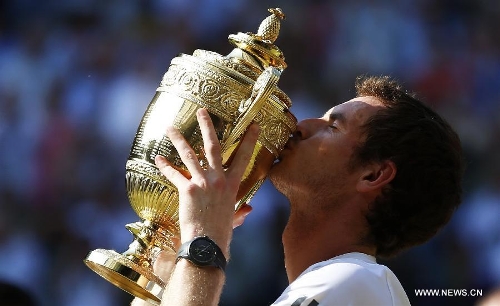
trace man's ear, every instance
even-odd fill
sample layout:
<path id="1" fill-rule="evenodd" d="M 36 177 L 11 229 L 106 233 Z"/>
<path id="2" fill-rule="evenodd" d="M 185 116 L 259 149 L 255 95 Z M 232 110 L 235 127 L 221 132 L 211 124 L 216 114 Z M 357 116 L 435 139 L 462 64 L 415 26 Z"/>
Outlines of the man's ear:
<path id="1" fill-rule="evenodd" d="M 361 175 L 357 185 L 357 190 L 360 192 L 368 192 L 381 189 L 385 186 L 389 184 L 394 178 L 396 174 L 397 170 L 395 163 L 389 160 L 384 161 L 370 164 L 364 170 Z"/>

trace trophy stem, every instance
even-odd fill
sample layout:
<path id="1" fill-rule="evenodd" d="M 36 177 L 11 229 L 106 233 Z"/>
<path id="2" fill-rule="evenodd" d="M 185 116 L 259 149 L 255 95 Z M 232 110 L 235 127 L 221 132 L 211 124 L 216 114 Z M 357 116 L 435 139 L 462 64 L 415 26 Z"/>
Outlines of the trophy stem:
<path id="1" fill-rule="evenodd" d="M 134 239 L 127 250 L 121 254 L 112 250 L 98 249 L 90 252 L 87 256 L 84 261 L 89 268 L 119 288 L 137 297 L 156 305 L 160 303 L 162 294 L 166 285 L 164 281 L 153 272 L 153 264 L 161 251 L 175 252 L 175 248 L 171 239 L 175 234 L 175 226 L 161 226 L 149 221 L 127 224 L 126 227 L 133 235 Z"/>

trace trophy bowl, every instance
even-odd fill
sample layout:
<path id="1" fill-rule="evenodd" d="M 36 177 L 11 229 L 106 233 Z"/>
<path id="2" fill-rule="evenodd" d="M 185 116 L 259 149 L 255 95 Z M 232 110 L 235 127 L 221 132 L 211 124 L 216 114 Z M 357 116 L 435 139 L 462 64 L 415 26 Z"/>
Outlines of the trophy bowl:
<path id="1" fill-rule="evenodd" d="M 250 161 L 242 178 L 235 205 L 235 211 L 244 203 L 248 203 L 265 179 L 270 168 L 296 127 L 297 120 L 289 110 L 291 103 L 287 95 L 276 86 L 281 74 L 286 67 L 282 52 L 273 44 L 278 35 L 281 20 L 284 16 L 280 9 L 270 9 L 271 15 L 262 21 L 257 33 L 240 33 L 229 36 L 229 41 L 236 47 L 227 57 L 211 51 L 197 50 L 191 55 L 181 54 L 173 59 L 140 123 L 126 163 L 126 187 L 130 203 L 141 221 L 125 225 L 135 238 L 124 253 L 119 253 L 113 250 L 97 249 L 90 252 L 84 261 L 87 266 L 113 284 L 135 296 L 158 305 L 166 283 L 151 269 L 160 251 L 176 252 L 172 238 L 179 237 L 178 203 L 178 190 L 160 172 L 153 161 L 156 155 L 163 155 L 177 168 L 188 175 L 188 171 L 165 132 L 167 126 L 176 126 L 194 150 L 203 168 L 208 165 L 204 153 L 202 136 L 196 117 L 196 111 L 200 108 L 207 109 L 212 119 L 221 148 L 223 166 L 228 167 L 244 133 L 252 122 L 258 123 L 261 131 Z"/>

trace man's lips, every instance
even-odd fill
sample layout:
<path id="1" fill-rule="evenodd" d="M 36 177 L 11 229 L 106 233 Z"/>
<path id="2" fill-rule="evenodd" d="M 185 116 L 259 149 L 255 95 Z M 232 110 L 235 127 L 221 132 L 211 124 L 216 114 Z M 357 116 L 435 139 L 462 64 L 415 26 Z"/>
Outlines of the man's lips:
<path id="1" fill-rule="evenodd" d="M 292 150 L 292 146 L 290 142 L 287 142 L 284 147 L 282 151 L 281 151 L 279 155 L 278 159 L 280 162 L 287 153 L 288 155 L 288 152 Z"/>
<path id="2" fill-rule="evenodd" d="M 291 149 L 293 146 L 295 141 L 297 141 L 297 139 L 292 135 L 291 135 L 288 140 L 285 144 L 284 149 Z"/>

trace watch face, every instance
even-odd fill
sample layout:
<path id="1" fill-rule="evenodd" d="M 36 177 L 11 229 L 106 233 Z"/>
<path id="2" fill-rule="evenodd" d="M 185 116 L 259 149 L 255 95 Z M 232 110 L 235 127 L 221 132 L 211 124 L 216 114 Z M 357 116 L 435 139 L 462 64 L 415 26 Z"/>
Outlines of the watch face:
<path id="1" fill-rule="evenodd" d="M 213 244 L 209 241 L 205 239 L 201 238 L 202 239 L 197 239 L 192 242 L 189 249 L 190 254 L 192 259 L 196 261 L 200 264 L 207 264 L 211 263 L 215 260 L 216 254 L 216 250 Z"/>

